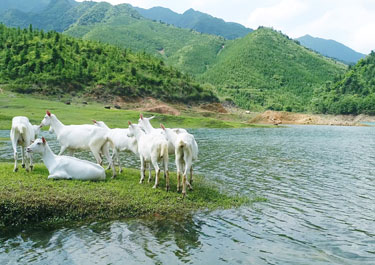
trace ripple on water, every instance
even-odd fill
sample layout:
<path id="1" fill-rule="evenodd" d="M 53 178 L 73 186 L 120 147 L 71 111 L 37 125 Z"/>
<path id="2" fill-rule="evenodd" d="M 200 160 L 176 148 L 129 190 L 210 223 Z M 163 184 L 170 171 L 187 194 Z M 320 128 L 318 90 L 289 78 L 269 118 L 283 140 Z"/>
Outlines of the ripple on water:
<path id="1" fill-rule="evenodd" d="M 28 230 L 0 236 L 0 264 L 28 263 L 45 264 L 133 264 L 228 264 L 373 264 L 375 259 L 375 203 L 375 128 L 359 127 L 312 126 L 291 126 L 283 129 L 203 129 L 193 130 L 200 147 L 200 158 L 194 169 L 209 179 L 222 185 L 231 192 L 266 197 L 267 201 L 247 207 L 210 213 L 201 213 L 176 219 L 137 219 L 98 223 L 49 231 Z M 12 161 L 12 150 L 9 142 L 5 141 L 0 146 L 0 161 Z M 125 166 L 140 167 L 136 156 L 122 154 Z M 42 132 L 57 153 L 59 147 L 51 134 Z M 78 156 L 93 160 L 89 152 L 80 152 Z M 0 137 L 8 137 L 10 131 L 0 131 Z"/>

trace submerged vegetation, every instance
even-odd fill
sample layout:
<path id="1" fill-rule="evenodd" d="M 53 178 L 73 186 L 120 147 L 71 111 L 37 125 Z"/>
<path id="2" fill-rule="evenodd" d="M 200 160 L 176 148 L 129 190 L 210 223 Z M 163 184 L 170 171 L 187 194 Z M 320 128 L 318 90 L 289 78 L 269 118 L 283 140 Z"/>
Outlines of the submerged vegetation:
<path id="1" fill-rule="evenodd" d="M 33 172 L 29 173 L 22 170 L 16 173 L 12 172 L 12 163 L 0 163 L 0 227 L 26 225 L 32 223 L 43 224 L 83 220 L 92 221 L 151 215 L 180 215 L 199 210 L 209 210 L 230 208 L 250 203 L 252 199 L 223 193 L 217 188 L 208 183 L 200 176 L 195 177 L 194 184 L 194 191 L 189 192 L 184 200 L 180 194 L 176 192 L 176 175 L 171 173 L 171 192 L 165 192 L 165 182 L 162 177 L 158 189 L 152 189 L 153 183 L 147 183 L 139 184 L 139 170 L 127 169 L 114 180 L 110 179 L 96 182 L 69 180 L 52 181 L 47 179 L 48 172 L 44 165 L 37 164 Z M 253 200 L 260 200 L 259 197 Z"/>
<path id="2" fill-rule="evenodd" d="M 152 96 L 163 100 L 184 102 L 211 101 L 218 101 L 212 91 L 205 89 L 193 81 L 190 77 L 171 67 L 165 65 L 163 61 L 144 53 L 134 53 L 129 50 L 95 42 L 79 40 L 53 31 L 34 30 L 31 25 L 28 29 L 20 29 L 8 28 L 0 23 L 0 83 L 9 85 L 14 91 L 22 93 L 38 93 L 50 95 L 76 94 L 83 95 L 91 95 L 103 99 L 118 96 L 134 97 L 143 96 Z"/>

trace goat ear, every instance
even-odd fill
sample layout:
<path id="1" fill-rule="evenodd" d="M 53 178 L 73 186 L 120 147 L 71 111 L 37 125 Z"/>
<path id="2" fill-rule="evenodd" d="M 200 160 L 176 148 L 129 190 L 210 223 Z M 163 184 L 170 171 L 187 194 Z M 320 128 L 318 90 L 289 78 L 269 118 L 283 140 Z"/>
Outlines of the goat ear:
<path id="1" fill-rule="evenodd" d="M 49 116 L 51 116 L 50 110 L 49 112 L 47 109 L 46 114 Z"/>
<path id="2" fill-rule="evenodd" d="M 131 121 L 128 121 L 128 125 L 132 125 Z"/>
<path id="3" fill-rule="evenodd" d="M 42 139 L 43 144 L 47 143 L 46 142 L 45 138 L 43 136 Z"/>
<path id="4" fill-rule="evenodd" d="M 140 119 L 143 120 L 143 117 L 144 119 L 142 112 L 140 115 Z"/>
<path id="5" fill-rule="evenodd" d="M 179 131 L 181 130 L 177 129 L 174 131 L 178 134 L 181 132 Z"/>
<path id="6" fill-rule="evenodd" d="M 96 120 L 92 120 L 95 125 L 97 122 Z"/>
<path id="7" fill-rule="evenodd" d="M 151 116 L 153 117 L 148 118 L 148 120 L 154 119 L 155 117 L 156 116 Z"/>
<path id="8" fill-rule="evenodd" d="M 165 130 L 165 126 L 162 124 L 160 124 L 160 127 L 164 130 Z"/>

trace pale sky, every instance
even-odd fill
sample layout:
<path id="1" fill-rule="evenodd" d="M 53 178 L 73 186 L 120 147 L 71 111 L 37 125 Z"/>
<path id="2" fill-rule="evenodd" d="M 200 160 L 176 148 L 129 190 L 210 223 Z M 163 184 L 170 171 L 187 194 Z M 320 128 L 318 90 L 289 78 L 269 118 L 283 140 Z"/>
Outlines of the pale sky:
<path id="1" fill-rule="evenodd" d="M 250 28 L 255 29 L 259 26 L 268 26 L 281 31 L 291 37 L 296 38 L 307 34 L 317 37 L 336 40 L 359 52 L 367 54 L 372 50 L 375 50 L 375 0 L 105 0 L 113 4 L 128 3 L 134 6 L 145 8 L 150 8 L 156 6 L 166 7 L 178 13 L 182 13 L 190 8 L 221 18 L 228 22 L 236 22 Z"/>

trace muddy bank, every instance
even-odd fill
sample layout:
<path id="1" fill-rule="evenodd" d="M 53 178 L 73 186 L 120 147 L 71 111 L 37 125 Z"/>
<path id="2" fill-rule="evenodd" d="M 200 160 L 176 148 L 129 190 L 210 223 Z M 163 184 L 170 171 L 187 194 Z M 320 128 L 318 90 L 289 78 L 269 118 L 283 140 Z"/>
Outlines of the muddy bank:
<path id="1" fill-rule="evenodd" d="M 263 113 L 257 115 L 250 120 L 251 123 L 266 124 L 289 124 L 312 125 L 330 125 L 353 126 L 360 126 L 367 122 L 375 122 L 375 116 L 361 115 L 332 115 L 314 114 L 294 113 L 286 112 L 270 111 L 270 110 Z"/>

